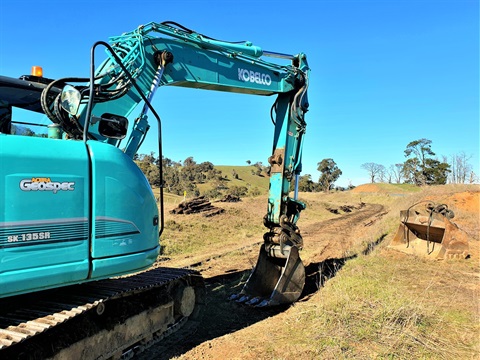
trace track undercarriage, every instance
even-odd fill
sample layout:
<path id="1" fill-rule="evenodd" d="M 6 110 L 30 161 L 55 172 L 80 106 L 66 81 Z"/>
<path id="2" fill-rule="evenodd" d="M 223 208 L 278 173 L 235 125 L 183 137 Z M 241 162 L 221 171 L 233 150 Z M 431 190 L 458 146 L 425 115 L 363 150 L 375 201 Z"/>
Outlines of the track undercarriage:
<path id="1" fill-rule="evenodd" d="M 184 269 L 158 268 L 129 277 L 106 280 L 16 297 L 13 303 L 11 299 L 3 299 L 0 303 L 0 359 L 63 359 L 67 358 L 90 359 L 109 359 L 130 358 L 152 344 L 159 341 L 181 328 L 185 330 L 196 325 L 200 310 L 204 301 L 205 290 L 203 279 L 197 272 Z"/>

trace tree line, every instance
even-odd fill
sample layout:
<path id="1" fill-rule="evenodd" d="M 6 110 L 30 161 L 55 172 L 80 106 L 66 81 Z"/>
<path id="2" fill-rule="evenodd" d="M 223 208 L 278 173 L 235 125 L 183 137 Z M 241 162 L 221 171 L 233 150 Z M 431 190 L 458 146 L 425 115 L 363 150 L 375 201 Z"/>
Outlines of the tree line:
<path id="1" fill-rule="evenodd" d="M 196 196 L 201 195 L 197 185 L 211 180 L 219 185 L 223 178 L 221 172 L 215 169 L 213 164 L 209 162 L 205 162 L 197 164 L 193 157 L 189 157 L 182 162 L 177 162 L 165 157 L 160 161 L 159 157 L 155 157 L 154 151 L 149 154 L 144 154 L 136 155 L 134 160 L 145 175 L 151 186 L 156 187 L 163 186 L 167 192 L 179 195 L 183 195 L 185 191 L 190 195 Z M 160 170 L 159 166 L 162 166 L 163 172 L 163 184 L 160 184 Z"/>
<path id="2" fill-rule="evenodd" d="M 424 138 L 409 143 L 404 151 L 405 162 L 392 165 L 388 168 L 378 163 L 370 162 L 362 164 L 361 168 L 367 171 L 371 183 L 379 182 L 390 183 L 403 183 L 414 184 L 418 186 L 431 185 L 440 185 L 448 183 L 472 183 L 477 182 L 478 178 L 469 162 L 471 157 L 466 156 L 463 152 L 449 157 L 443 157 L 439 160 L 431 147 L 432 141 Z M 202 194 L 212 198 L 225 194 L 240 196 L 248 194 L 253 195 L 261 194 L 258 188 L 248 188 L 244 186 L 228 186 L 228 176 L 215 168 L 211 162 L 197 163 L 193 157 L 189 157 L 182 162 L 177 162 L 164 157 L 161 162 L 163 170 L 163 186 L 167 192 L 179 195 L 183 195 L 186 190 L 189 195 L 197 196 L 201 194 L 197 185 L 209 182 L 212 186 Z M 317 163 L 317 170 L 321 173 L 316 183 L 310 174 L 299 176 L 298 181 L 298 190 L 304 192 L 315 192 L 337 190 L 347 190 L 355 187 L 350 184 L 347 188 L 334 185 L 342 174 L 341 170 L 332 158 L 326 158 Z M 159 172 L 160 160 L 152 151 L 149 155 L 142 154 L 136 156 L 134 160 L 146 176 L 151 185 L 157 187 L 161 186 Z M 269 174 L 269 167 L 257 162 L 253 164 L 249 159 L 246 164 L 253 166 L 252 175 L 262 176 Z M 239 179 L 236 171 L 232 170 L 232 179 Z M 292 191 L 295 185 L 292 181 Z"/>
<path id="3" fill-rule="evenodd" d="M 260 190 L 255 187 L 228 185 L 228 175 L 224 174 L 219 170 L 210 162 L 197 163 L 193 157 L 188 157 L 182 162 L 163 157 L 161 163 L 159 157 L 155 157 L 155 152 L 148 154 L 144 154 L 136 155 L 134 160 L 146 177 L 152 187 L 158 187 L 162 186 L 168 192 L 174 194 L 183 196 L 185 192 L 190 196 L 200 196 L 200 191 L 198 185 L 209 182 L 211 186 L 201 194 L 210 198 L 216 198 L 226 194 L 238 196 L 249 195 L 255 196 L 260 194 Z M 265 169 L 260 161 L 252 165 L 252 174 L 260 176 Z M 237 173 L 233 168 L 231 176 L 234 179 L 240 179 Z M 163 184 L 160 184 L 160 170 L 159 166 L 162 166 L 163 174 Z"/>
<path id="4" fill-rule="evenodd" d="M 414 184 L 419 186 L 428 185 L 441 185 L 449 183 L 460 184 L 474 183 L 478 181 L 478 176 L 473 172 L 473 168 L 469 161 L 471 157 L 462 152 L 455 154 L 450 157 L 443 156 L 440 161 L 431 148 L 432 141 L 424 138 L 410 142 L 407 146 L 404 152 L 406 158 L 405 162 L 392 165 L 388 168 L 380 164 L 371 162 L 362 164 L 361 168 L 367 171 L 370 179 L 370 183 L 380 182 L 395 183 L 399 184 L 404 183 Z"/>
<path id="5" fill-rule="evenodd" d="M 380 164 L 371 162 L 362 164 L 361 168 L 367 171 L 370 179 L 371 183 L 379 182 L 390 183 L 403 183 L 414 184 L 418 186 L 431 185 L 441 185 L 449 183 L 461 183 L 461 184 L 478 182 L 478 176 L 473 172 L 473 168 L 469 161 L 471 158 L 463 152 L 451 156 L 450 158 L 443 156 L 441 160 L 437 158 L 431 147 L 432 141 L 424 138 L 410 142 L 407 146 L 404 152 L 406 158 L 405 162 L 392 165 L 388 168 Z M 345 190 L 345 188 L 335 186 L 334 184 L 338 179 L 342 173 L 333 159 L 327 158 L 317 164 L 317 169 L 321 174 L 317 183 L 314 182 L 310 174 L 299 177 L 299 191 L 313 192 L 316 191 Z M 355 186 L 349 185 L 347 189 Z"/>

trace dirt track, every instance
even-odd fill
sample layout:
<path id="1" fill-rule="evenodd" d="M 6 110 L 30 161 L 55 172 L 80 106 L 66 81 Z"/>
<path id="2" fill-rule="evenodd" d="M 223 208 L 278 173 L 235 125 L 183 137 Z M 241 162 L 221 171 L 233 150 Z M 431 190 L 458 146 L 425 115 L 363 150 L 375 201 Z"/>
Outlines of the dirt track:
<path id="1" fill-rule="evenodd" d="M 259 242 L 253 243 L 248 246 L 243 246 L 241 251 L 246 258 L 243 264 L 233 263 L 230 257 L 217 252 L 214 257 L 206 258 L 194 265 L 205 277 L 207 285 L 207 301 L 202 321 L 195 334 L 166 350 L 163 346 L 156 346 L 143 353 L 139 359 L 169 359 L 176 356 L 182 359 L 212 359 L 231 358 L 229 347 L 239 346 L 225 339 L 224 335 L 234 333 L 241 334 L 242 338 L 265 336 L 251 329 L 251 325 L 263 321 L 269 322 L 272 329 L 283 324 L 278 315 L 286 311 L 289 307 L 264 310 L 253 309 L 227 301 L 228 295 L 238 292 L 250 273 L 249 263 L 255 262 L 259 247 Z M 334 276 L 336 271 L 341 268 L 348 258 L 355 255 L 351 250 L 356 245 L 362 242 L 362 236 L 366 228 L 385 214 L 383 205 L 373 204 L 363 204 L 347 214 L 325 221 L 309 224 L 302 228 L 302 235 L 304 239 L 304 249 L 301 254 L 306 268 L 306 285 L 300 301 L 308 301 L 309 296 L 316 292 L 328 278 Z M 175 263 L 167 262 L 165 266 L 175 266 Z M 368 252 L 370 248 L 366 247 L 364 251 Z M 229 248 L 228 253 L 233 251 Z"/>
<path id="2" fill-rule="evenodd" d="M 313 224 L 306 227 L 302 231 L 305 244 L 305 250 L 312 252 L 312 258 L 305 258 L 305 263 L 320 262 L 328 259 L 341 258 L 350 255 L 349 252 L 354 244 L 358 243 L 365 231 L 365 227 L 370 225 L 381 217 L 384 213 L 384 206 L 377 204 L 365 204 L 359 209 L 351 212 L 340 217 Z"/>

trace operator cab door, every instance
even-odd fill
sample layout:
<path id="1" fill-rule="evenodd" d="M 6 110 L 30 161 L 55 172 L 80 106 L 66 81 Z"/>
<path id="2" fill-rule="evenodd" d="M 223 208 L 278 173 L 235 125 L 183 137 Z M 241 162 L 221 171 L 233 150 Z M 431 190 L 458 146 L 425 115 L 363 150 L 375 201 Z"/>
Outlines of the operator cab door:
<path id="1" fill-rule="evenodd" d="M 69 284 L 75 283 L 87 278 L 89 273 L 89 243 L 88 239 L 89 227 L 89 160 L 85 144 L 81 141 L 61 140 L 15 135 L 0 134 L 0 278 L 0 297 L 7 296 Z"/>

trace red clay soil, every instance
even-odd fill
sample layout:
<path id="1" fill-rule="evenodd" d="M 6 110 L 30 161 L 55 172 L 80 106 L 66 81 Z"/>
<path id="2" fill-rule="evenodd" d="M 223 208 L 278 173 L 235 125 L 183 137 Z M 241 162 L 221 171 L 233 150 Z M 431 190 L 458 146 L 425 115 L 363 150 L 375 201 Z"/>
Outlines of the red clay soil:
<path id="1" fill-rule="evenodd" d="M 480 192 L 467 192 L 457 193 L 449 196 L 446 202 L 452 205 L 449 207 L 454 207 L 473 214 L 480 214 Z"/>

